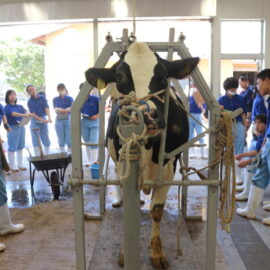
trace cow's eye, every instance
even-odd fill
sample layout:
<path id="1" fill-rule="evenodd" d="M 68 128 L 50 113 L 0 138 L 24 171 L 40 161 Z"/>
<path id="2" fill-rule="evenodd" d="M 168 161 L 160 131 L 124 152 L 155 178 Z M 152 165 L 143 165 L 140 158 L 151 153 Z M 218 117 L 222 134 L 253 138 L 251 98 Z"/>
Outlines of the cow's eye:
<path id="1" fill-rule="evenodd" d="M 116 74 L 116 82 L 121 82 L 122 78 L 122 75 L 120 74 Z"/>

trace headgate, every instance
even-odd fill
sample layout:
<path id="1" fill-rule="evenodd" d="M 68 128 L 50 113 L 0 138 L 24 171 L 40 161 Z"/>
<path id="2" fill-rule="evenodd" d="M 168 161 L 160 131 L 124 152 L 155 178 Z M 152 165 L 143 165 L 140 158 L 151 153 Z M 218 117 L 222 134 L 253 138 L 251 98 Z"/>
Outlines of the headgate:
<path id="1" fill-rule="evenodd" d="M 91 219 L 102 219 L 105 211 L 105 185 L 120 185 L 120 180 L 107 180 L 107 176 L 108 158 L 105 162 L 105 132 L 104 128 L 105 118 L 105 103 L 113 88 L 113 84 L 109 84 L 101 97 L 99 106 L 100 118 L 99 157 L 99 180 L 87 180 L 83 177 L 80 123 L 80 111 L 92 88 L 86 81 L 73 104 L 71 112 L 71 125 L 72 131 L 72 176 L 68 183 L 72 186 L 74 206 L 75 228 L 76 270 L 86 270 L 85 240 L 84 221 L 84 206 L 83 185 L 87 184 L 94 185 L 99 185 L 99 192 L 100 196 L 99 205 L 99 216 L 88 217 Z M 197 66 L 191 75 L 203 98 L 207 104 L 210 112 L 210 128 L 204 131 L 203 133 L 189 141 L 171 153 L 165 153 L 165 140 L 166 130 L 163 130 L 161 148 L 159 158 L 159 180 L 157 184 L 150 181 L 143 182 L 150 185 L 156 184 L 159 185 L 175 185 L 182 186 L 182 209 L 183 215 L 187 218 L 186 213 L 187 203 L 187 187 L 193 185 L 204 185 L 208 187 L 207 206 L 207 221 L 206 240 L 205 269 L 210 270 L 215 270 L 216 237 L 218 192 L 219 185 L 218 172 L 219 166 L 217 165 L 210 167 L 208 173 L 208 179 L 203 181 L 196 181 L 188 179 L 187 175 L 181 180 L 176 180 L 164 183 L 161 181 L 162 177 L 162 168 L 163 160 L 183 151 L 185 165 L 187 165 L 188 159 L 188 148 L 206 134 L 209 133 L 209 145 L 216 140 L 216 134 L 214 128 L 220 116 L 220 112 L 218 104 L 202 75 Z M 151 50 L 157 52 L 168 52 L 167 60 L 172 60 L 174 51 L 182 58 L 192 57 L 184 43 L 184 36 L 181 34 L 177 42 L 174 41 L 175 32 L 174 29 L 170 29 L 169 42 L 146 42 Z M 127 49 L 130 44 L 135 41 L 133 35 L 128 36 L 128 30 L 124 29 L 121 41 L 114 41 L 109 34 L 106 38 L 107 42 L 96 62 L 94 67 L 104 67 L 111 56 L 113 52 L 120 53 Z M 132 232 L 137 231 L 136 237 L 124 234 L 129 240 L 129 245 L 132 251 L 132 256 L 129 256 L 129 251 L 125 251 L 125 269 L 132 270 L 138 270 L 138 261 L 139 255 L 134 253 L 137 249 L 132 247 L 132 244 L 138 247 L 138 243 L 139 223 L 139 212 L 138 210 L 134 222 L 130 222 L 130 217 L 125 215 L 124 209 L 124 216 L 125 226 L 133 226 Z M 124 197 L 124 206 L 136 208 L 139 204 L 139 194 L 134 193 L 134 185 L 127 187 L 126 192 L 130 192 L 135 201 L 127 203 L 127 198 Z M 181 86 L 177 80 L 172 80 L 172 83 L 183 100 L 187 99 Z M 216 156 L 214 147 L 209 147 L 209 155 L 208 164 L 215 160 Z M 167 119 L 168 111 L 168 107 L 169 91 L 166 91 L 165 100 L 165 113 L 164 118 Z M 132 169 L 136 176 L 136 165 L 136 161 Z M 130 248 L 125 244 L 125 249 Z"/>

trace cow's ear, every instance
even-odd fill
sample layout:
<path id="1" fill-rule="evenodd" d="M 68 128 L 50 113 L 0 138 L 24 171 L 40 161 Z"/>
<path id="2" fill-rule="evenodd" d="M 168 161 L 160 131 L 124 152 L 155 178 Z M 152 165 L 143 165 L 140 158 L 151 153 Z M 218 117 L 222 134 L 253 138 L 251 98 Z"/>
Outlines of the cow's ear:
<path id="1" fill-rule="evenodd" d="M 111 82 L 115 82 L 115 79 L 116 69 L 120 62 L 120 59 L 118 62 L 114 64 L 111 68 L 90 68 L 85 72 L 85 76 L 88 83 L 91 85 L 95 87 L 97 87 L 97 84 L 98 80 L 102 80 L 105 84 L 106 85 Z"/>
<path id="2" fill-rule="evenodd" d="M 168 78 L 182 79 L 189 75 L 194 69 L 197 65 L 200 59 L 197 57 L 193 57 L 191 58 L 187 58 L 179 60 L 176 60 L 171 62 L 164 59 L 162 59 L 162 62 L 165 66 L 167 70 L 168 74 Z"/>
<path id="3" fill-rule="evenodd" d="M 97 88 L 97 84 L 98 80 L 101 80 L 105 82 L 105 86 L 106 85 L 111 82 L 114 82 L 114 75 L 111 71 L 111 69 L 103 68 L 90 68 L 85 72 L 85 76 L 88 83 L 93 86 Z"/>

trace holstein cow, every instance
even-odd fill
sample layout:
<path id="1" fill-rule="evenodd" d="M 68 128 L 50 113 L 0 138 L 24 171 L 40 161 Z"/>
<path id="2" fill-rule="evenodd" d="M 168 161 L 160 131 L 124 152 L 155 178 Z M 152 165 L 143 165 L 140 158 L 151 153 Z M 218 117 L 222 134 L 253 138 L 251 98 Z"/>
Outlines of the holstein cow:
<path id="1" fill-rule="evenodd" d="M 122 54 L 120 60 L 110 68 L 91 68 L 86 71 L 86 79 L 91 85 L 96 86 L 99 78 L 107 84 L 111 82 L 115 82 L 120 95 L 128 95 L 131 91 L 135 91 L 137 100 L 151 94 L 166 89 L 168 85 L 167 78 L 181 79 L 189 75 L 199 62 L 199 58 L 189 58 L 170 62 L 161 58 L 155 53 L 144 43 L 135 42 Z M 145 168 L 143 172 L 143 179 L 156 181 L 158 177 L 157 175 L 158 157 L 161 139 L 159 130 L 164 127 L 163 110 L 164 112 L 164 103 L 154 97 L 147 101 L 147 106 L 140 106 L 145 109 L 147 107 L 151 108 L 150 113 L 145 111 L 145 124 L 148 126 L 147 141 L 144 146 L 144 159 Z M 154 266 L 160 269 L 165 269 L 169 266 L 163 252 L 160 234 L 160 223 L 162 216 L 168 190 L 169 186 L 158 186 L 153 188 L 150 212 L 152 220 L 151 243 L 151 261 Z M 186 113 L 180 106 L 181 100 L 174 95 L 171 90 L 169 104 L 169 113 L 167 125 L 167 130 L 165 151 L 169 153 L 187 141 L 189 136 L 188 119 Z M 119 104 L 113 108 L 109 121 L 107 135 L 108 142 L 107 145 L 112 158 L 117 164 L 119 157 L 119 151 L 121 147 L 116 129 L 118 124 L 118 116 Z M 171 181 L 174 176 L 176 161 L 179 155 L 163 162 L 163 176 L 165 181 Z M 143 190 L 147 195 L 151 190 L 148 186 L 143 186 Z M 159 97 L 164 98 L 164 91 Z"/>

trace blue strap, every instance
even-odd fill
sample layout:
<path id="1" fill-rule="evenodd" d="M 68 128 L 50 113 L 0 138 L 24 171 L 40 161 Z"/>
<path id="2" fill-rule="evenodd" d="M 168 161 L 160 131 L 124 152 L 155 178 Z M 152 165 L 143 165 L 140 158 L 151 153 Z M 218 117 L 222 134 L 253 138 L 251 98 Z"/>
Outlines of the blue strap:
<path id="1" fill-rule="evenodd" d="M 141 101 L 140 99 L 139 104 L 144 105 L 146 105 L 147 109 L 146 108 L 147 112 L 150 112 L 150 108 L 148 103 L 146 101 L 142 100 Z"/>

